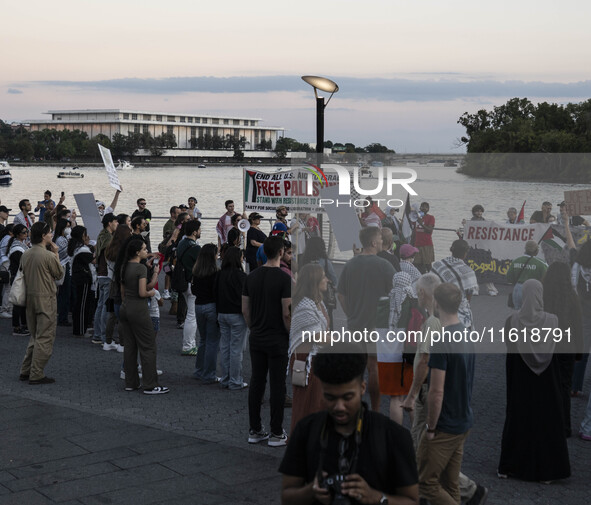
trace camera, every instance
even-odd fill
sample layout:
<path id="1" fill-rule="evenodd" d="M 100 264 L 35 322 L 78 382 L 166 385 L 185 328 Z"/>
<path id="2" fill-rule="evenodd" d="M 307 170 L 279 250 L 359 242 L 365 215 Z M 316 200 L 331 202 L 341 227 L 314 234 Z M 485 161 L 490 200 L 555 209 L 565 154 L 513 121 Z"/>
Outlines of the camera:
<path id="1" fill-rule="evenodd" d="M 332 505 L 351 505 L 352 503 L 348 496 L 343 495 L 341 487 L 345 480 L 346 475 L 342 474 L 334 474 L 326 477 L 321 485 L 330 492 L 332 499 Z"/>

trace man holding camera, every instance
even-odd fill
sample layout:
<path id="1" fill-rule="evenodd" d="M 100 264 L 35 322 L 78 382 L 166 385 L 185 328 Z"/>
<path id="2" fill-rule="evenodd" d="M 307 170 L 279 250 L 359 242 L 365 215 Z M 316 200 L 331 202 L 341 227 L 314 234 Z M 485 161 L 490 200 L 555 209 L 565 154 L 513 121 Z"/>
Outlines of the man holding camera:
<path id="1" fill-rule="evenodd" d="M 364 504 L 373 505 L 418 504 L 418 478 L 412 441 L 408 431 L 381 414 L 371 411 L 361 398 L 367 388 L 363 376 L 367 363 L 367 355 L 358 347 L 344 344 L 337 353 L 318 353 L 313 360 L 313 372 L 321 382 L 326 410 L 309 416 L 299 422 L 293 432 L 279 470 L 283 475 L 281 503 L 285 505 L 298 504 Z"/>

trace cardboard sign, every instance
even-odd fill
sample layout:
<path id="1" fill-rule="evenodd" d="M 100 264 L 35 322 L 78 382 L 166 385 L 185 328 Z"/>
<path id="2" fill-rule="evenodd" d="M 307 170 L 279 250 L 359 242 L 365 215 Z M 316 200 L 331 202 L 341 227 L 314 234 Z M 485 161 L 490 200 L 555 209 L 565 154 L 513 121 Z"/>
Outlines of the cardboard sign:
<path id="1" fill-rule="evenodd" d="M 113 162 L 110 150 L 106 148 L 99 144 L 97 144 L 107 172 L 109 183 L 115 190 L 121 191 L 121 188 L 116 168 Z"/>
<path id="2" fill-rule="evenodd" d="M 591 190 L 576 190 L 572 191 L 564 191 L 564 197 L 566 204 L 566 208 L 568 216 L 585 215 L 591 215 Z"/>
<path id="3" fill-rule="evenodd" d="M 98 235 L 102 229 L 102 224 L 96 204 L 96 201 L 93 193 L 86 193 L 82 194 L 74 194 L 74 197 L 85 228 L 87 229 L 87 233 L 91 240 L 96 241 Z"/>

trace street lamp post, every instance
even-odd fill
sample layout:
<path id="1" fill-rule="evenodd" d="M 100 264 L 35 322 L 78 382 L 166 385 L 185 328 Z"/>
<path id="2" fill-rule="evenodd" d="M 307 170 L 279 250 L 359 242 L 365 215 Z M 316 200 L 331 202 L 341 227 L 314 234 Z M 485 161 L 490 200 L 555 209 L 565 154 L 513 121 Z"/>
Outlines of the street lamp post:
<path id="1" fill-rule="evenodd" d="M 333 81 L 324 77 L 314 76 L 302 76 L 302 80 L 311 85 L 314 89 L 316 100 L 316 121 L 317 133 L 316 152 L 320 154 L 323 153 L 324 145 L 324 110 L 332 97 L 339 89 L 338 85 Z M 331 93 L 327 101 L 325 102 L 324 97 L 318 95 L 318 90 Z"/>

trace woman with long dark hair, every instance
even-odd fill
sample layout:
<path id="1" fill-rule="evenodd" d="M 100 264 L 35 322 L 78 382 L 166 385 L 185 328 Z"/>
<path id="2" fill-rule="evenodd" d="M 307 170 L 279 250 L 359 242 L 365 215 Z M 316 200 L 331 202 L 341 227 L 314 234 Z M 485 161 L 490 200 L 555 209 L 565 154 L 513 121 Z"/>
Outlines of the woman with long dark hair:
<path id="1" fill-rule="evenodd" d="M 329 316 L 329 329 L 332 329 L 333 311 L 337 308 L 336 298 L 337 277 L 333 266 L 327 255 L 325 241 L 320 236 L 313 236 L 307 239 L 305 251 L 301 256 L 301 263 L 300 267 L 313 263 L 319 264 L 323 269 L 329 283 L 326 290 L 323 294 L 323 300 Z"/>
<path id="2" fill-rule="evenodd" d="M 242 370 L 243 350 L 247 327 L 242 312 L 242 292 L 246 276 L 242 266 L 242 252 L 238 247 L 232 246 L 226 250 L 222 260 L 221 269 L 217 274 L 214 287 L 215 302 L 217 311 L 220 334 L 220 341 L 219 348 L 220 352 L 221 378 L 220 382 L 222 387 L 232 390 L 244 389 L 248 385 L 243 381 Z"/>
<path id="3" fill-rule="evenodd" d="M 147 268 L 141 261 L 146 259 L 148 254 L 145 242 L 140 239 L 131 239 L 122 255 L 124 259 L 116 277 L 120 282 L 123 302 L 120 311 L 120 330 L 124 337 L 124 367 L 126 387 L 126 392 L 140 389 L 140 380 L 138 370 L 137 355 L 139 351 L 141 365 L 142 369 L 143 393 L 152 395 L 169 393 L 169 388 L 158 385 L 158 377 L 156 363 L 156 336 L 150 316 L 148 299 L 155 295 L 154 287 L 157 282 L 159 269 L 158 265 L 154 266 L 152 277 L 148 282 L 147 277 L 148 273 Z"/>
<path id="4" fill-rule="evenodd" d="M 111 280 L 109 298 L 107 311 L 109 312 L 105 332 L 105 337 L 107 341 L 113 341 L 114 330 L 119 317 L 120 308 L 122 303 L 120 285 L 114 282 L 116 268 L 115 267 L 118 258 L 125 244 L 131 236 L 132 232 L 130 227 L 125 223 L 119 223 L 114 233 L 111 241 L 105 251 L 105 258 L 107 262 L 108 276 Z M 119 339 L 117 351 L 123 352 L 121 345 L 124 343 Z"/>
<path id="5" fill-rule="evenodd" d="M 556 315 L 558 319 L 558 325 L 566 336 L 566 332 L 570 330 L 570 342 L 565 338 L 558 343 L 555 350 L 559 373 L 562 396 L 562 401 L 565 424 L 565 433 L 567 437 L 571 437 L 571 397 L 573 372 L 576 358 L 580 359 L 583 345 L 582 317 L 579 299 L 571 284 L 569 267 L 566 263 L 554 262 L 549 267 L 545 274 L 543 281 L 544 295 L 544 311 Z"/>
<path id="6" fill-rule="evenodd" d="M 89 246 L 89 238 L 86 227 L 80 226 L 75 226 L 72 230 L 70 240 L 68 244 L 67 253 L 70 258 L 71 278 L 76 300 L 72 316 L 73 318 L 73 335 L 76 337 L 83 337 L 90 324 L 93 312 L 93 307 L 94 293 L 92 288 L 96 278 L 94 263 L 94 254 L 92 250 Z"/>
<path id="7" fill-rule="evenodd" d="M 197 352 L 194 376 L 205 384 L 216 383 L 216 368 L 220 337 L 217 316 L 214 291 L 215 278 L 218 270 L 216 258 L 217 254 L 217 248 L 213 243 L 203 245 L 198 255 L 192 271 L 191 291 L 195 297 L 195 312 L 200 339 Z"/>
<path id="8" fill-rule="evenodd" d="M 17 274 L 20 265 L 20 261 L 23 254 L 29 247 L 27 244 L 27 238 L 29 233 L 27 227 L 21 224 L 15 224 L 12 231 L 12 236 L 8 242 L 7 247 L 8 255 L 10 264 L 9 268 L 10 276 L 10 284 L 12 285 Z M 30 333 L 27 327 L 26 312 L 26 307 L 14 305 L 12 311 L 13 336 L 29 336 Z"/>
<path id="9" fill-rule="evenodd" d="M 52 240 L 58 247 L 58 254 L 60 262 L 65 271 L 63 283 L 58 288 L 57 299 L 58 315 L 57 326 L 71 326 L 68 320 L 68 315 L 70 306 L 71 290 L 71 282 L 70 259 L 68 255 L 68 245 L 71 232 L 71 221 L 61 218 L 56 222 L 54 235 Z"/>
<path id="10" fill-rule="evenodd" d="M 582 359 L 576 362 L 574 366 L 572 385 L 572 396 L 578 396 L 582 393 L 585 374 L 591 346 L 591 240 L 587 240 L 579 251 L 571 270 L 571 282 L 579 297 L 583 317 L 582 321 L 583 329 L 583 340 Z"/>
<path id="11" fill-rule="evenodd" d="M 290 359 L 290 371 L 293 366 L 293 362 L 297 360 L 305 362 L 306 386 L 293 385 L 293 401 L 291 427 L 292 432 L 298 421 L 308 415 L 323 409 L 322 387 L 320 383 L 313 373 L 312 368 L 312 360 L 318 349 L 316 344 L 303 343 L 303 332 L 318 333 L 326 331 L 328 327 L 328 314 L 323 301 L 323 295 L 327 288 L 328 280 L 322 267 L 318 264 L 308 264 L 299 271 L 298 278 L 292 298 L 292 314 L 289 349 Z"/>

